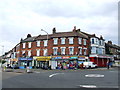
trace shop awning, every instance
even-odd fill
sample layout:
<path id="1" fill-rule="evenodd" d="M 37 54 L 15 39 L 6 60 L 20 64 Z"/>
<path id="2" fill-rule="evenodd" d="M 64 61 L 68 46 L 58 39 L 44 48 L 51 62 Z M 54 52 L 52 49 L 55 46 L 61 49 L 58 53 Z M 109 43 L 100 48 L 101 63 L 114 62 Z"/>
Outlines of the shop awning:
<path id="1" fill-rule="evenodd" d="M 34 59 L 36 59 L 38 61 L 48 61 L 52 58 L 49 56 L 43 56 L 45 57 L 41 56 L 43 57 L 34 57 Z"/>

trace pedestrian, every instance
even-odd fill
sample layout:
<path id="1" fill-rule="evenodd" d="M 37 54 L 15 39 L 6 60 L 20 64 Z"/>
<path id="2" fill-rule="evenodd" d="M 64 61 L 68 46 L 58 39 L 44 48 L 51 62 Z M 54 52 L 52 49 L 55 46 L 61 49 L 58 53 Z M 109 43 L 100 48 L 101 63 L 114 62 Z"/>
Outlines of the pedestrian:
<path id="1" fill-rule="evenodd" d="M 82 62 L 80 65 L 81 70 L 82 69 L 83 69 L 84 64 Z"/>
<path id="2" fill-rule="evenodd" d="M 109 69 L 110 63 L 109 59 L 107 62 L 107 69 Z"/>

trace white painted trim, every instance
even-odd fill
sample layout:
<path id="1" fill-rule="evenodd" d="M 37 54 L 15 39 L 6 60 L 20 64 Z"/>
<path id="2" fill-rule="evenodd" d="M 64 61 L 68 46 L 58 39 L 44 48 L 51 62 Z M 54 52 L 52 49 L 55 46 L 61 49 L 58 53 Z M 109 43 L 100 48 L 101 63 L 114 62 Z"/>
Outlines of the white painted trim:
<path id="1" fill-rule="evenodd" d="M 53 49 L 58 49 L 58 47 L 53 47 Z"/>
<path id="2" fill-rule="evenodd" d="M 67 48 L 65 47 L 59 47 L 62 48 Z"/>
<path id="3" fill-rule="evenodd" d="M 68 47 L 71 48 L 75 48 L 73 47 Z"/>

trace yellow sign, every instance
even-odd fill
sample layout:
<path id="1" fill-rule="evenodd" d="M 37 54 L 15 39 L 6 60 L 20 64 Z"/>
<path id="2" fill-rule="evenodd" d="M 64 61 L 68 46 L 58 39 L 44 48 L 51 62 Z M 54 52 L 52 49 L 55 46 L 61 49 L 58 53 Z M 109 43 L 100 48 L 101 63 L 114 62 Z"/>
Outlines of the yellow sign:
<path id="1" fill-rule="evenodd" d="M 10 59 L 10 61 L 18 61 L 18 58 L 13 58 L 15 59 Z"/>
<path id="2" fill-rule="evenodd" d="M 48 61 L 52 58 L 49 56 L 44 56 L 40 57 L 35 57 L 37 61 Z"/>

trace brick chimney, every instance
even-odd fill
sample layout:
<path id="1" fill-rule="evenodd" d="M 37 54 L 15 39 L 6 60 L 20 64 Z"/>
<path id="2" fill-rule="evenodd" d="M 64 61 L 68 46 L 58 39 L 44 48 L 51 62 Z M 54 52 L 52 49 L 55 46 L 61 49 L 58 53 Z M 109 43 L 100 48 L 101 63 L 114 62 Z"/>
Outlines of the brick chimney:
<path id="1" fill-rule="evenodd" d="M 108 44 L 112 45 L 112 41 L 108 41 Z"/>
<path id="2" fill-rule="evenodd" d="M 32 37 L 30 33 L 29 35 L 28 33 L 27 38 Z"/>
<path id="3" fill-rule="evenodd" d="M 73 32 L 76 32 L 76 26 L 74 26 Z"/>
<path id="4" fill-rule="evenodd" d="M 56 32 L 56 28 L 54 26 L 53 30 L 53 34 L 57 33 Z"/>
<path id="5" fill-rule="evenodd" d="M 77 32 L 80 32 L 80 29 L 77 29 Z"/>

